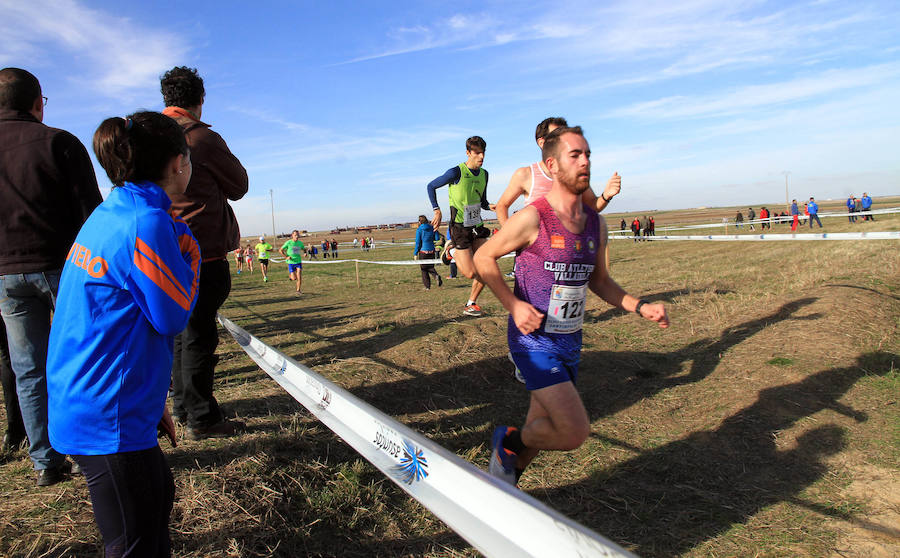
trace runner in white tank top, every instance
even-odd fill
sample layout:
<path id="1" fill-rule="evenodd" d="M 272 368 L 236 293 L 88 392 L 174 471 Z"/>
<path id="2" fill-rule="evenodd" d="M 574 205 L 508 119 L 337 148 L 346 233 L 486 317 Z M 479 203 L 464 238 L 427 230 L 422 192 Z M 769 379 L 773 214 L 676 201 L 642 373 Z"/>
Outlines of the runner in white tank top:
<path id="1" fill-rule="evenodd" d="M 540 162 L 535 162 L 530 165 L 531 171 L 531 187 L 525 199 L 525 206 L 530 205 L 535 201 L 544 197 L 549 191 L 552 185 L 552 179 L 544 171 Z"/>
<path id="2" fill-rule="evenodd" d="M 526 195 L 525 206 L 529 205 L 541 198 L 549 191 L 551 180 L 549 173 L 539 161 L 530 165 L 517 169 L 510 180 L 509 185 L 493 208 L 502 228 L 509 216 L 509 207 L 522 195 Z M 609 180 L 603 192 L 599 198 L 590 188 L 583 194 L 583 202 L 590 207 L 600 212 L 607 206 L 612 197 L 619 193 L 621 186 L 621 179 L 616 172 Z M 560 117 L 553 117 L 543 120 L 537 127 L 535 136 L 538 147 L 542 147 L 544 137 L 557 127 L 567 125 L 565 119 Z"/>

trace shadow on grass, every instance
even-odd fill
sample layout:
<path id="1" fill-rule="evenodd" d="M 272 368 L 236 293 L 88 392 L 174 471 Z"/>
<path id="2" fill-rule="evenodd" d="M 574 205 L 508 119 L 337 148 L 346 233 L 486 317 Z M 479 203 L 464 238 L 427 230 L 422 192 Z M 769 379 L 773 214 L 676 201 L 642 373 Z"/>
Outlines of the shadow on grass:
<path id="1" fill-rule="evenodd" d="M 708 292 L 703 288 L 696 288 L 692 289 L 681 289 L 649 294 L 639 297 L 652 303 L 656 303 L 665 302 L 672 303 L 676 297 L 701 292 Z M 596 323 L 606 321 L 618 316 L 629 314 L 626 311 L 616 307 L 611 307 L 601 313 L 599 310 L 590 310 L 585 313 L 585 323 Z M 718 295 L 724 295 L 729 294 L 734 291 L 724 289 L 714 289 L 712 293 Z"/>
<path id="2" fill-rule="evenodd" d="M 240 399 L 234 399 L 222 404 L 223 412 L 230 417 L 234 415 L 242 419 L 282 414 L 290 415 L 304 409 L 296 400 L 285 392 L 277 395 L 271 395 Z M 258 378 L 258 381 L 273 381 L 267 376 Z"/>
<path id="3" fill-rule="evenodd" d="M 876 295 L 891 298 L 895 300 L 900 300 L 900 296 L 890 294 L 885 292 L 870 288 L 857 285 L 847 284 L 835 284 L 826 284 L 825 287 L 836 287 L 851 288 L 866 291 Z"/>
<path id="4" fill-rule="evenodd" d="M 423 522 L 422 510 L 371 465 L 361 466 L 362 460 L 354 450 L 337 438 L 324 426 L 314 424 L 300 429 L 274 428 L 261 435 L 217 441 L 213 444 L 172 452 L 167 459 L 174 470 L 197 471 L 195 482 L 209 485 L 206 490 L 225 492 L 236 505 L 232 514 L 220 515 L 223 510 L 209 510 L 212 521 L 206 522 L 202 518 L 181 516 L 177 507 L 171 522 L 174 528 L 173 547 L 181 554 L 222 552 L 225 540 L 238 540 L 244 555 L 291 556 L 397 556 L 420 555 L 453 548 L 463 553 L 469 544 L 441 524 Z M 186 485 L 180 498 L 209 498 L 209 492 L 193 492 Z M 214 476 L 207 475 L 204 469 L 216 471 Z M 385 523 L 385 513 L 393 519 Z"/>
<path id="5" fill-rule="evenodd" d="M 337 317 L 329 317 L 326 310 L 316 308 L 315 313 L 301 311 L 287 311 L 275 313 L 262 324 L 245 326 L 248 332 L 260 338 L 285 331 L 300 331 L 314 341 L 327 342 L 326 346 L 317 348 L 311 353 L 296 350 L 294 341 L 282 344 L 273 343 L 273 347 L 310 367 L 329 363 L 335 359 L 357 358 L 363 356 L 368 359 L 378 361 L 376 354 L 413 339 L 418 339 L 431 334 L 446 326 L 448 320 L 444 318 L 402 325 L 398 325 L 389 321 L 352 329 L 331 334 L 316 332 L 329 327 L 342 326 L 363 318 L 370 318 L 371 314 L 363 312 Z M 388 366 L 421 377 L 420 372 L 385 361 Z M 391 309 L 393 314 L 405 311 L 412 307 Z M 370 335 L 364 339 L 352 340 L 360 335 Z"/>
<path id="6" fill-rule="evenodd" d="M 693 433 L 685 438 L 648 451 L 611 469 L 599 471 L 586 480 L 535 495 L 562 510 L 578 521 L 645 556 L 670 556 L 679 554 L 744 522 L 766 507 L 793 499 L 828 471 L 823 458 L 843 450 L 846 431 L 835 423 L 818 426 L 800 435 L 792 449 L 778 449 L 776 440 L 781 431 L 791 428 L 800 420 L 827 408 L 860 422 L 867 420 L 865 413 L 847 407 L 838 401 L 867 372 L 881 375 L 887 372 L 889 363 L 897 359 L 896 355 L 878 352 L 860 356 L 856 366 L 824 370 L 796 383 L 761 390 L 756 403 L 729 417 L 716 430 Z"/>
<path id="7" fill-rule="evenodd" d="M 358 397 L 393 416 L 438 411 L 464 411 L 430 414 L 428 419 L 416 419 L 409 425 L 434 437 L 435 441 L 454 451 L 461 451 L 485 443 L 485 424 L 514 424 L 522 420 L 528 401 L 523 386 L 513 379 L 512 366 L 505 356 L 487 359 L 426 375 L 419 375 L 403 380 L 360 387 L 350 390 Z M 817 320 L 820 315 L 793 316 L 797 311 L 815 302 L 816 298 L 804 298 L 787 303 L 771 314 L 725 329 L 718 339 L 702 339 L 672 353 L 661 353 L 626 351 L 591 351 L 584 353 L 580 367 L 578 386 L 592 422 L 602 417 L 614 414 L 665 389 L 701 381 L 715 369 L 724 353 L 772 324 L 786 320 Z M 691 362 L 689 373 L 683 374 L 682 369 L 685 362 Z"/>
<path id="8" fill-rule="evenodd" d="M 521 420 L 528 402 L 522 386 L 512 378 L 512 366 L 505 356 L 491 358 L 426 374 L 385 361 L 384 365 L 405 372 L 409 377 L 397 381 L 358 386 L 349 390 L 356 396 L 392 416 L 427 413 L 427 418 L 417 418 L 406 421 L 409 426 L 425 433 L 451 451 L 464 452 L 485 442 L 487 425 L 495 423 L 515 423 Z M 592 421 L 616 413 L 663 390 L 703 380 L 717 367 L 723 353 L 774 323 L 785 320 L 817 320 L 820 315 L 793 316 L 797 311 L 815 302 L 816 298 L 803 298 L 785 304 L 771 314 L 725 329 L 718 339 L 702 339 L 672 353 L 593 351 L 584 353 L 580 368 L 579 389 Z M 367 359 L 381 362 L 376 353 L 413 338 L 419 338 L 435 331 L 446 324 L 443 320 L 399 327 L 366 340 L 350 344 L 334 343 L 311 358 L 303 358 L 304 365 L 313 366 L 337 358 L 368 354 Z M 259 416 L 267 413 L 256 399 L 233 401 L 228 405 L 242 416 Z M 691 362 L 688 374 L 681 373 L 685 362 Z M 334 337 L 320 336 L 329 341 L 351 334 L 341 334 Z"/>

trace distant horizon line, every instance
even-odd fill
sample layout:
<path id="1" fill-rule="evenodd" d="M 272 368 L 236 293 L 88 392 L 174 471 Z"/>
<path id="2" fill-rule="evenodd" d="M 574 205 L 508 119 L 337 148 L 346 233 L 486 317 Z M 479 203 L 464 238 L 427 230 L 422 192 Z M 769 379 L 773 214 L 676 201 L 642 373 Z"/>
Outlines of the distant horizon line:
<path id="1" fill-rule="evenodd" d="M 718 211 L 757 207 L 780 207 L 780 201 L 773 204 L 713 206 L 700 206 L 670 209 L 652 209 L 605 212 L 602 215 L 611 216 L 623 216 L 629 214 L 654 214 L 697 210 L 710 211 Z M 406 221 L 393 221 L 389 223 L 370 224 L 339 227 L 334 227 L 330 229 L 313 230 L 307 229 L 296 229 L 302 231 L 306 231 L 306 234 L 345 234 L 350 229 L 364 229 L 371 228 L 384 231 L 398 229 L 378 229 L 379 226 L 385 227 L 391 225 L 410 225 L 405 230 L 417 228 L 412 225 L 417 225 L 417 219 Z M 873 197 L 873 200 L 885 200 L 897 198 L 900 203 L 900 193 Z M 843 203 L 841 199 L 831 198 L 820 198 L 818 202 L 828 202 Z M 272 232 L 245 235 L 249 238 L 257 237 L 261 235 L 271 236 Z M 484 223 L 499 224 L 498 218 L 484 219 Z M 278 232 L 275 236 L 290 235 L 294 228 L 289 231 Z M 344 229 L 342 233 L 332 233 L 331 230 Z M 443 226 L 448 221 L 441 221 Z M 797 200 L 801 203 L 806 200 Z"/>

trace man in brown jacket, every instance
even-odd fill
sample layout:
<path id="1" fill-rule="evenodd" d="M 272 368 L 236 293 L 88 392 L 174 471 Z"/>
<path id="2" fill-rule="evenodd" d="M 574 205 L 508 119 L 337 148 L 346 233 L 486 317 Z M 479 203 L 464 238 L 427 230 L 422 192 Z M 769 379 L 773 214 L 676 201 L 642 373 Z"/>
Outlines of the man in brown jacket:
<path id="1" fill-rule="evenodd" d="M 240 235 L 237 221 L 227 200 L 240 200 L 248 192 L 248 175 L 238 159 L 231 153 L 222 137 L 200 120 L 205 96 L 203 81 L 194 68 L 176 67 L 162 75 L 161 88 L 166 106 L 163 113 L 174 119 L 183 127 L 191 153 L 193 173 L 185 193 L 172 199 L 172 213 L 185 219 L 199 243 L 202 257 L 198 300 L 185 330 L 175 339 L 172 389 L 173 415 L 188 426 L 187 434 L 190 439 L 233 435 L 244 424 L 225 419 L 213 394 L 214 370 L 219 358 L 214 354 L 218 343 L 216 313 L 231 291 L 231 277 L 226 254 L 239 246 Z"/>
<path id="2" fill-rule="evenodd" d="M 102 200 L 88 153 L 80 141 L 70 133 L 43 124 L 46 98 L 36 77 L 24 69 L 5 68 L 0 71 L 0 197 L 3 215 L 0 225 L 0 309 L 6 329 L 11 363 L 25 427 L 30 445 L 29 454 L 38 473 L 37 486 L 48 486 L 63 480 L 72 466 L 51 447 L 48 434 L 46 364 L 51 315 L 55 308 L 57 290 L 64 261 L 82 224 Z M 20 436 L 11 441 L 22 441 Z"/>

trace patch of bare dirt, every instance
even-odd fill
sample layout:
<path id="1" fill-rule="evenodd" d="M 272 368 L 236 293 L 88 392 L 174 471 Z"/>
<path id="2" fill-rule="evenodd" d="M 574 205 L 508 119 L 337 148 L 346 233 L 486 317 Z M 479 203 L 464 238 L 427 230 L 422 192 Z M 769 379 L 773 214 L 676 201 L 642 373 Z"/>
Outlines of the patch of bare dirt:
<path id="1" fill-rule="evenodd" d="M 863 502 L 868 513 L 863 517 L 857 517 L 849 521 L 836 521 L 840 530 L 846 534 L 836 545 L 831 557 L 852 558 L 897 558 L 900 554 L 900 475 L 897 471 L 869 465 L 859 465 L 849 469 L 855 480 L 845 489 L 844 494 L 848 499 Z"/>

